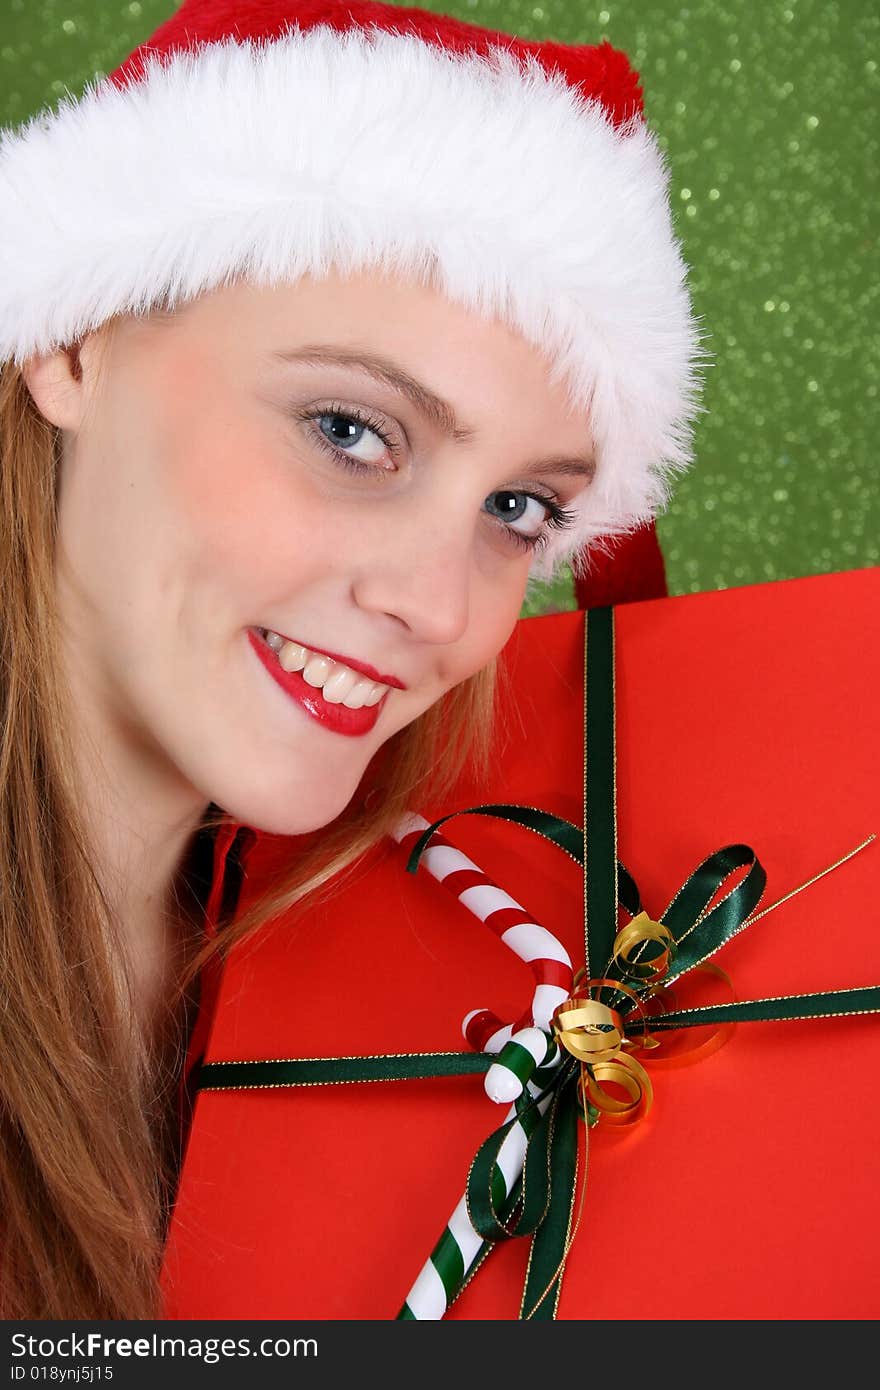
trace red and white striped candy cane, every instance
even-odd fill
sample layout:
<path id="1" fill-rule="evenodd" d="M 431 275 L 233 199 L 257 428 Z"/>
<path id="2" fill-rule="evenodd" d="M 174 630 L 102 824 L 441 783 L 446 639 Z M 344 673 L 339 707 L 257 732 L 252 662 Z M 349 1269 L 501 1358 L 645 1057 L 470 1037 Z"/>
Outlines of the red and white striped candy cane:
<path id="1" fill-rule="evenodd" d="M 558 1064 L 561 1055 L 550 1039 L 549 1024 L 554 1010 L 569 997 L 573 986 L 573 968 L 567 951 L 552 934 L 533 921 L 525 909 L 437 832 L 419 860 L 465 907 L 486 924 L 532 969 L 536 984 L 530 1009 L 513 1025 L 505 1024 L 487 1008 L 471 1010 L 461 1025 L 465 1040 L 476 1050 L 499 1056 L 486 1073 L 486 1093 L 497 1103 L 510 1103 L 526 1088 L 534 1098 L 541 1093 L 531 1080 L 532 1071 L 543 1064 Z M 482 1248 L 482 1240 L 470 1222 L 466 1199 L 462 1197 L 406 1299 L 402 1317 L 427 1321 L 443 1317 Z M 507 1195 L 522 1172 L 528 1135 L 520 1122 L 514 1124 L 499 1150 L 498 1165 Z M 409 812 L 392 835 L 407 850 L 430 824 L 423 817 Z M 536 1102 L 541 1113 L 549 1104 L 549 1096 Z M 515 1105 L 507 1114 L 507 1121 L 518 1119 Z"/>
<path id="2" fill-rule="evenodd" d="M 513 952 L 530 966 L 536 983 L 531 1006 L 514 1025 L 514 1031 L 530 1025 L 543 1030 L 548 1029 L 554 1010 L 570 996 L 573 985 L 573 969 L 570 957 L 563 945 L 548 931 L 535 922 L 525 908 L 499 887 L 473 861 L 436 832 L 419 862 L 471 912 L 488 926 Z M 408 813 L 391 834 L 407 850 L 431 823 L 417 813 Z"/>

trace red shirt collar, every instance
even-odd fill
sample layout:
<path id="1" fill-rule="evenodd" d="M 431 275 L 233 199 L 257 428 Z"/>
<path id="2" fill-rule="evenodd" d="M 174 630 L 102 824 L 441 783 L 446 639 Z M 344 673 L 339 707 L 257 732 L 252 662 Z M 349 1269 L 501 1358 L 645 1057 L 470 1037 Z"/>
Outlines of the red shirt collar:
<path id="1" fill-rule="evenodd" d="M 231 820 L 212 832 L 199 832 L 212 835 L 213 847 L 211 880 L 205 910 L 205 936 L 213 940 L 222 924 L 226 926 L 234 915 L 240 892 L 241 880 L 247 869 L 247 862 L 259 835 L 253 828 Z M 179 1097 L 179 1111 L 183 1130 L 188 1129 L 195 1097 L 190 1085 L 193 1070 L 203 1056 L 212 1024 L 221 982 L 223 963 L 220 954 L 214 954 L 203 968 L 198 983 L 197 1013 L 190 1032 L 184 1064 Z"/>
<path id="2" fill-rule="evenodd" d="M 250 826 L 232 821 L 221 826 L 214 834 L 214 846 L 211 884 L 206 905 L 205 932 L 209 938 L 215 937 L 223 915 L 225 891 L 227 885 L 227 860 L 232 847 L 237 841 L 236 858 L 242 872 L 246 872 L 246 864 L 257 838 L 257 832 Z"/>

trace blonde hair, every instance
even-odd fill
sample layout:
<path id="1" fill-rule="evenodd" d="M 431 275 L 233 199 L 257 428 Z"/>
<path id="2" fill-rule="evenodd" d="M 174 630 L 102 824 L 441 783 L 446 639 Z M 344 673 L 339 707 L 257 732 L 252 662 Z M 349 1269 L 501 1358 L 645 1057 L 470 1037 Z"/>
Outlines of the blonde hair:
<path id="1" fill-rule="evenodd" d="M 408 806 L 418 807 L 445 797 L 468 762 L 477 777 L 488 763 L 495 684 L 495 663 L 461 684 L 380 750 L 350 806 L 325 831 L 292 843 L 289 871 L 224 932 L 181 964 L 167 1014 L 174 1061 L 137 1019 L 121 931 L 95 873 L 76 779 L 70 712 L 60 671 L 54 569 L 61 432 L 40 415 L 20 369 L 9 361 L 0 367 L 0 829 L 0 1058 L 0 1317 L 7 1319 L 147 1319 L 161 1316 L 159 1275 L 180 1160 L 174 1104 L 183 1051 L 178 1007 L 195 975 L 213 951 L 225 952 L 271 919 L 305 907 L 383 838 Z M 230 819 L 221 811 L 204 817 L 202 831 L 214 829 Z M 116 324 L 113 320 L 102 330 L 109 342 Z"/>

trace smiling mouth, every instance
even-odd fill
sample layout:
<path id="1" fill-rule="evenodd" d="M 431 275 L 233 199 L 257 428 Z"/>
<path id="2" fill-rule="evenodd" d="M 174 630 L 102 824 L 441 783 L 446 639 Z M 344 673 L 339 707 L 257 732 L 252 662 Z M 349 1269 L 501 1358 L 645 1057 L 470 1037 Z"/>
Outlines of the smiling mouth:
<path id="1" fill-rule="evenodd" d="M 252 626 L 246 630 L 247 641 L 259 662 L 276 686 L 311 719 L 330 733 L 351 738 L 359 738 L 372 732 L 380 718 L 390 691 L 386 687 L 372 704 L 361 703 L 354 708 L 340 699 L 333 701 L 325 697 L 325 686 L 310 684 L 304 677 L 304 669 L 288 671 L 280 664 L 277 653 L 262 634 L 266 630 Z M 306 650 L 309 659 L 315 654 Z"/>
<path id="2" fill-rule="evenodd" d="M 378 705 L 389 690 L 389 685 L 373 680 L 341 662 L 287 639 L 271 630 L 259 628 L 255 631 L 275 654 L 282 669 L 289 673 L 300 673 L 304 681 L 320 694 L 327 703 L 343 705 L 352 710 Z"/>

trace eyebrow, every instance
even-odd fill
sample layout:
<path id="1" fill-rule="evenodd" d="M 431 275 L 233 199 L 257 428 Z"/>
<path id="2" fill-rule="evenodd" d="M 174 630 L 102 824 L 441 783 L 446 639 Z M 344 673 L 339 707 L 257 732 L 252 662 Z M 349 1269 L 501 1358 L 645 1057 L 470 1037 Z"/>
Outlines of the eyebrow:
<path id="1" fill-rule="evenodd" d="M 279 361 L 317 366 L 336 366 L 357 370 L 372 377 L 401 394 L 440 431 L 457 442 L 473 440 L 478 430 L 460 425 L 452 406 L 390 359 L 373 352 L 347 349 L 325 344 L 308 344 L 299 348 L 272 352 L 272 357 Z M 529 465 L 527 471 L 540 475 L 553 473 L 569 476 L 593 478 L 597 466 L 593 457 L 557 455 Z"/>

